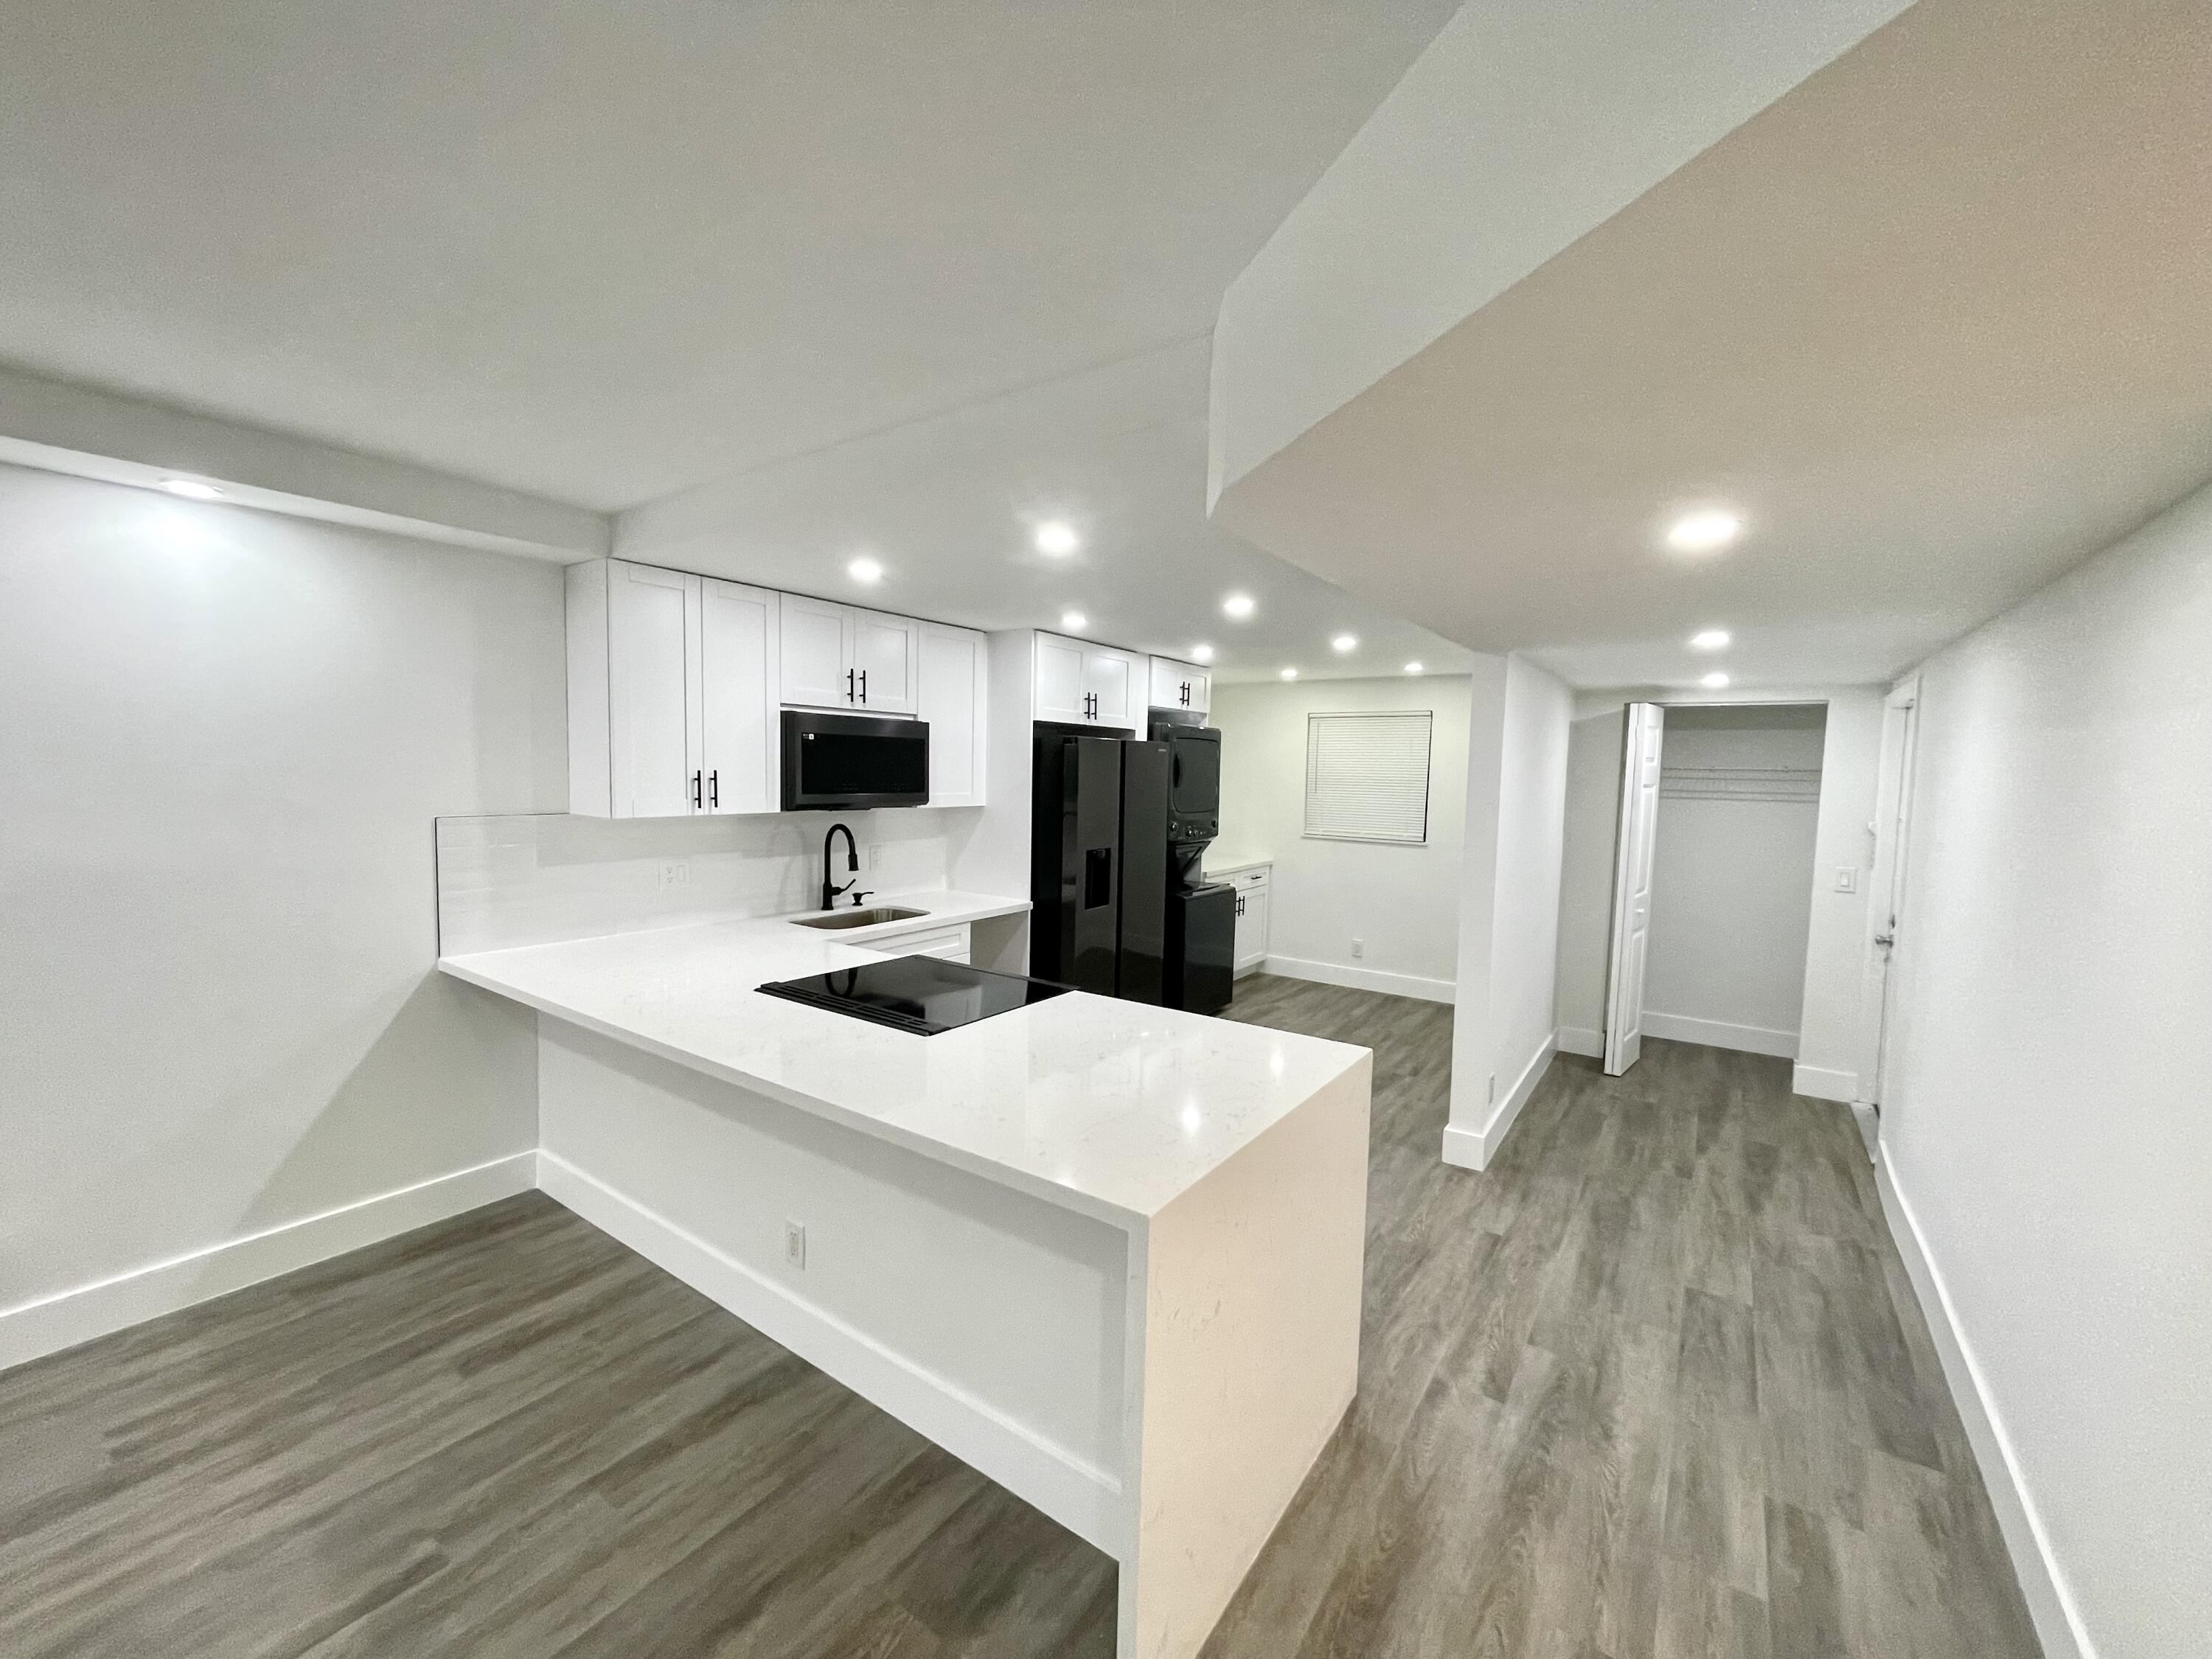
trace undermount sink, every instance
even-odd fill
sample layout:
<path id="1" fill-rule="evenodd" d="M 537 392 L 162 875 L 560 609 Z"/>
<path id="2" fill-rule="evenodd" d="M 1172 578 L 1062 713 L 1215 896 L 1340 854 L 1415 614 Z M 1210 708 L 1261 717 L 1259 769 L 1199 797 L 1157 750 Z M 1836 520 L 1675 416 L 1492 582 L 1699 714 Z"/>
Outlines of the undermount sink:
<path id="1" fill-rule="evenodd" d="M 870 907 L 793 919 L 794 925 L 818 929 L 842 930 L 923 917 L 928 915 L 927 911 L 896 907 Z"/>

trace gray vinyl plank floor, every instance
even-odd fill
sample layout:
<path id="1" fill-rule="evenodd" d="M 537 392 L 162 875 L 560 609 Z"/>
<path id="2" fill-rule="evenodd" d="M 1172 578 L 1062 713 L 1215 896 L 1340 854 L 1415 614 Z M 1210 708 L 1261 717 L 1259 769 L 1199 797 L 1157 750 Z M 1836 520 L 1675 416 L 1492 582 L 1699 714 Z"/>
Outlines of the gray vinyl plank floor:
<path id="1" fill-rule="evenodd" d="M 1658 1041 L 1624 1079 L 1562 1058 L 1486 1173 L 1441 1164 L 1451 1013 L 1437 1006 L 1265 976 L 1241 982 L 1232 1018 L 1368 1044 L 1377 1052 L 1360 1396 L 1206 1649 L 1209 1659 L 1334 1655 L 1791 1659 L 2025 1659 L 2039 1652 L 1984 1492 L 1881 1214 L 1849 1112 L 1790 1096 L 1786 1062 Z M 0 1375 L 0 1656 L 592 1656 L 884 1659 L 1111 1655 L 1115 1574 L 1109 1559 L 549 1200 L 532 1194 Z"/>

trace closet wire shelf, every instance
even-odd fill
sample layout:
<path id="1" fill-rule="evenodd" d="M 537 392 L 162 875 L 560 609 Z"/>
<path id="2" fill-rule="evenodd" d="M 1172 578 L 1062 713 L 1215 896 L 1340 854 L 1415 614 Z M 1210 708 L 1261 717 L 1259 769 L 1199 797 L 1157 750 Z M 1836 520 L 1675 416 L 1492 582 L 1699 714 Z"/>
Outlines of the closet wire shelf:
<path id="1" fill-rule="evenodd" d="M 1675 766 L 1662 764 L 1660 793 L 1663 799 L 1785 802 L 1817 804 L 1820 774 L 1819 768 L 1758 768 Z"/>

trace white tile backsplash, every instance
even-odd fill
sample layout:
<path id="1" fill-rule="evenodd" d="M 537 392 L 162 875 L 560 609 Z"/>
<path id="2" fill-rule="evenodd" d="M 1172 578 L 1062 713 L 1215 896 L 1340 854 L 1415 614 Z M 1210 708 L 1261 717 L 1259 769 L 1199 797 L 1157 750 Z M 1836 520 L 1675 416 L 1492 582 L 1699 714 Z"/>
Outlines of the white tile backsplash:
<path id="1" fill-rule="evenodd" d="M 849 824 L 861 853 L 859 887 L 885 894 L 945 888 L 954 854 L 981 814 L 975 810 L 906 809 L 842 814 L 617 820 L 555 814 L 441 817 L 435 825 L 441 954 L 449 955 L 665 927 L 722 917 L 769 915 L 812 908 L 818 902 L 823 836 L 833 822 Z M 680 866 L 681 880 L 664 882 L 664 867 Z M 837 881 L 848 881 L 839 839 Z"/>

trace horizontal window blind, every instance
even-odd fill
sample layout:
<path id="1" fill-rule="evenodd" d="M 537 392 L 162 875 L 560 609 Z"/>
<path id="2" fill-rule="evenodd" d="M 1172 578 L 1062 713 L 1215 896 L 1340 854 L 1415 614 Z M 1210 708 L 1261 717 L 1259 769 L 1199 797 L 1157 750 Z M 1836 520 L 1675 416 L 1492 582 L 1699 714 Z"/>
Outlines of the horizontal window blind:
<path id="1" fill-rule="evenodd" d="M 1367 713 L 1316 713 L 1309 715 L 1304 831 L 1306 837 L 1411 844 L 1425 842 L 1432 713 L 1428 710 Z"/>

